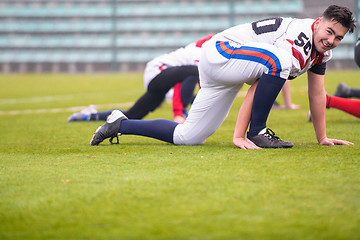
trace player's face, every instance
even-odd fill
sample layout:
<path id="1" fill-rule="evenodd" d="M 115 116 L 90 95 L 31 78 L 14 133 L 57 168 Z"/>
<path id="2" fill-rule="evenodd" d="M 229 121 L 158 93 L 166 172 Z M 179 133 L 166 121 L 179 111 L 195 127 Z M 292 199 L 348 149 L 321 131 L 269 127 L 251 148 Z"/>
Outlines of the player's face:
<path id="1" fill-rule="evenodd" d="M 336 47 L 341 41 L 344 37 L 348 30 L 347 28 L 346 28 L 338 22 L 333 20 L 329 20 L 322 18 L 320 18 L 316 20 L 314 27 L 314 45 L 317 51 L 321 53 L 323 53 Z"/>

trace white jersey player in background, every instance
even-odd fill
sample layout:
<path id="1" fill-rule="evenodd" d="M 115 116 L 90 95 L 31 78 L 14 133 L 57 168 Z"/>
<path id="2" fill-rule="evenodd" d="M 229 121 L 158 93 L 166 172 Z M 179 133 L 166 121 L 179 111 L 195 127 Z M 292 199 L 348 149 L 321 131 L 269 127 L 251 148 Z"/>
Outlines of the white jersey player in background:
<path id="1" fill-rule="evenodd" d="M 183 125 L 167 120 L 145 120 L 137 121 L 128 119 L 119 111 L 113 111 L 105 124 L 97 129 L 91 140 L 91 145 L 97 145 L 107 138 L 113 138 L 120 134 L 141 135 L 180 145 L 192 145 L 201 144 L 218 129 L 227 116 L 234 100 L 244 83 L 252 85 L 239 111 L 233 141 L 236 146 L 246 149 L 292 147 L 293 143 L 280 140 L 271 130 L 266 128 L 267 117 L 276 98 L 286 80 L 295 78 L 303 73 L 308 72 L 308 88 L 310 108 L 313 115 L 313 121 L 318 144 L 327 145 L 341 144 L 348 145 L 353 143 L 340 140 L 327 138 L 325 120 L 325 101 L 324 78 L 326 63 L 331 57 L 331 50 L 337 46 L 347 32 L 353 32 L 355 26 L 351 11 L 344 7 L 333 5 L 328 7 L 320 18 L 313 19 L 273 18 L 233 27 L 215 35 L 202 46 L 199 66 L 200 82 L 200 89 L 190 110 L 189 115 Z M 247 136 L 250 142 L 246 141 L 245 133 L 250 121 L 250 127 Z"/>
<path id="2" fill-rule="evenodd" d="M 178 123 L 183 123 L 186 119 L 188 107 L 193 98 L 195 88 L 199 80 L 198 65 L 200 54 L 200 50 L 203 43 L 210 39 L 213 35 L 209 35 L 196 41 L 169 53 L 163 54 L 155 58 L 147 63 L 144 73 L 144 83 L 146 91 L 134 104 L 130 109 L 123 113 L 130 119 L 143 119 L 148 113 L 153 111 L 160 106 L 169 90 L 174 90 L 170 93 L 173 94 L 172 99 L 173 120 Z M 72 114 L 68 119 L 68 122 L 79 121 L 105 121 L 114 109 L 98 112 L 94 105 L 91 105 L 77 113 Z"/>

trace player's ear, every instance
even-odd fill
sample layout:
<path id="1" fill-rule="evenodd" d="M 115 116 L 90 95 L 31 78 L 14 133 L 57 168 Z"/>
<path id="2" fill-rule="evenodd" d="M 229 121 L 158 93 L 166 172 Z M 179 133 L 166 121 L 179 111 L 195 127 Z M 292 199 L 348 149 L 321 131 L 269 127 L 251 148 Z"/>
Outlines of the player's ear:
<path id="1" fill-rule="evenodd" d="M 322 20 L 323 20 L 322 17 L 319 17 L 315 20 L 314 25 L 314 30 L 317 30 L 318 27 Z"/>

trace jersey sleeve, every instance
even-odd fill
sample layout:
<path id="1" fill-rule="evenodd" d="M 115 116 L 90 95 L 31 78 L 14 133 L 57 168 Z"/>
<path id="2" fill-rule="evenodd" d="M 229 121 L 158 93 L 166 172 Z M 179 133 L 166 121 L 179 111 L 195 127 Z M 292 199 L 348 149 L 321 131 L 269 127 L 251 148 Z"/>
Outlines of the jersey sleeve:
<path id="1" fill-rule="evenodd" d="M 325 75 L 326 67 L 326 63 L 331 59 L 332 55 L 332 51 L 330 50 L 324 53 L 319 55 L 315 63 L 309 70 L 314 73 L 317 74 L 321 75 Z"/>
<path id="2" fill-rule="evenodd" d="M 316 64 L 308 70 L 316 74 L 323 75 L 325 75 L 326 67 L 326 62 L 323 63 L 317 64 Z"/>

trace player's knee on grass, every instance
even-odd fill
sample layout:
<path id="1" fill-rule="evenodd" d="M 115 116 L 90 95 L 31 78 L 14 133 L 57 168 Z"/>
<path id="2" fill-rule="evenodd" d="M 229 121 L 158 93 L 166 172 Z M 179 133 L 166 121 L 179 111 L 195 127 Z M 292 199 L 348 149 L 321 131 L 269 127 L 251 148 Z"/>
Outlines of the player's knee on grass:
<path id="1" fill-rule="evenodd" d="M 207 139 L 202 139 L 194 137 L 186 138 L 188 137 L 181 136 L 176 137 L 178 138 L 174 138 L 174 144 L 177 145 L 203 145 L 206 140 Z"/>
<path id="2" fill-rule="evenodd" d="M 173 140 L 174 144 L 179 145 L 203 145 L 207 138 L 213 134 L 213 131 L 209 132 L 210 131 L 202 131 L 201 129 L 193 130 L 187 127 L 185 121 L 185 124 L 180 124 L 176 127 L 174 131 Z"/>

